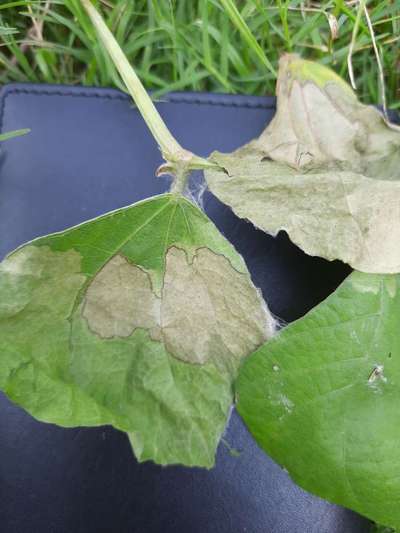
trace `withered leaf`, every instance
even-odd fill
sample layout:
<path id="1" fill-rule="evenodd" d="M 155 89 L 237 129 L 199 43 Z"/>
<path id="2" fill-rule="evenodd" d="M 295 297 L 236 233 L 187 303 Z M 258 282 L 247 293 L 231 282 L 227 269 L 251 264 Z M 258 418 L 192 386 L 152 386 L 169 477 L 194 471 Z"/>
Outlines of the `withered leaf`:
<path id="1" fill-rule="evenodd" d="M 211 159 L 220 165 L 221 169 L 206 170 L 207 182 L 212 192 L 232 208 L 238 216 L 249 219 L 258 227 L 273 235 L 284 229 L 293 241 L 307 253 L 330 259 L 340 259 L 361 271 L 373 273 L 400 273 L 400 132 L 389 126 L 378 110 L 360 103 L 350 87 L 334 73 L 322 66 L 287 54 L 281 60 L 277 91 L 277 111 L 274 118 L 259 138 L 230 154 L 213 153 Z"/>

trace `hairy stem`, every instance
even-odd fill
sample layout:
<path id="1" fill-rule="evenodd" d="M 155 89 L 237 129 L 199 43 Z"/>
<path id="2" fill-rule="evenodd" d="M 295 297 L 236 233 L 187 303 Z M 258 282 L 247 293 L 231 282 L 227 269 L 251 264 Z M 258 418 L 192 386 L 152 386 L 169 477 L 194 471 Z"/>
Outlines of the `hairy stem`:
<path id="1" fill-rule="evenodd" d="M 160 148 L 163 156 L 167 163 L 167 167 L 170 174 L 176 174 L 175 164 L 178 164 L 180 168 L 183 162 L 187 170 L 215 167 L 216 165 L 203 158 L 199 157 L 184 149 L 173 136 L 167 127 L 135 72 L 126 57 L 118 43 L 101 16 L 90 0 L 81 0 L 82 4 L 89 16 L 98 33 L 100 39 L 103 45 L 110 55 L 125 84 L 141 114 Z"/>

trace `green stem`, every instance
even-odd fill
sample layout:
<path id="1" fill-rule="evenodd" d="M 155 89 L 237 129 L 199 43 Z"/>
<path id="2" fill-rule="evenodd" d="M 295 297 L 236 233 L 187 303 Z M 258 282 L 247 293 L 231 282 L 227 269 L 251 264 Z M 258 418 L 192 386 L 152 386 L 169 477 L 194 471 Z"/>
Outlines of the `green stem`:
<path id="1" fill-rule="evenodd" d="M 185 149 L 178 143 L 169 130 L 158 112 L 152 101 L 118 43 L 101 16 L 93 5 L 91 0 L 80 0 L 97 31 L 103 45 L 110 55 L 140 112 L 162 152 L 164 159 L 169 163 L 168 168 L 171 173 L 175 174 L 175 163 L 181 166 L 183 161 L 188 170 L 203 168 L 215 167 L 215 165 L 207 160 L 193 154 Z"/>

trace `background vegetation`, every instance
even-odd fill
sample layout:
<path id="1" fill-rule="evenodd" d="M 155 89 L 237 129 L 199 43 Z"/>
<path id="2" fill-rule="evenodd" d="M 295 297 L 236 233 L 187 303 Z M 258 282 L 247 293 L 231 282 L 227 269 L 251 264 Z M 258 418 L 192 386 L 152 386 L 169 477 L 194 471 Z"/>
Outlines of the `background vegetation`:
<path id="1" fill-rule="evenodd" d="M 359 6 L 359 0 L 322 2 L 302 1 L 235 0 L 234 4 L 264 52 L 267 61 L 263 61 L 255 43 L 250 42 L 238 28 L 240 20 L 234 20 L 229 12 L 229 2 L 221 0 L 99 0 L 97 4 L 147 88 L 161 94 L 166 91 L 189 90 L 255 94 L 274 93 L 275 76 L 279 55 L 286 51 L 295 52 L 333 67 L 341 76 L 348 77 L 347 57 Z M 122 87 L 112 65 L 96 42 L 94 31 L 77 0 L 0 0 L 0 84 L 12 81 L 58 83 Z M 390 108 L 400 108 L 400 0 L 366 1 L 384 71 L 387 100 Z M 364 13 L 353 41 L 354 50 L 352 62 L 359 95 L 366 102 L 377 103 L 381 101 L 378 66 L 370 33 Z M 273 68 L 267 67 L 268 59 Z"/>

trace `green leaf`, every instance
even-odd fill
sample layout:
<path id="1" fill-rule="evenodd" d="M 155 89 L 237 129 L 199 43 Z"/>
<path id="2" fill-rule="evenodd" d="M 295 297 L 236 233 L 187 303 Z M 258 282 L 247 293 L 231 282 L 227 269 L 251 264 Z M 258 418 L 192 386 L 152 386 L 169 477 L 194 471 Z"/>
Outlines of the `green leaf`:
<path id="1" fill-rule="evenodd" d="M 0 264 L 0 388 L 14 401 L 40 420 L 66 426 L 110 424 L 128 433 L 138 461 L 151 460 L 161 464 L 177 463 L 210 467 L 233 400 L 232 387 L 241 359 L 265 341 L 272 334 L 273 322 L 259 292 L 253 285 L 242 259 L 200 210 L 182 197 L 166 194 L 111 213 L 66 231 L 38 239 L 18 249 Z"/>
<path id="2" fill-rule="evenodd" d="M 396 533 L 396 530 L 390 527 L 383 526 L 378 524 L 373 524 L 371 528 L 371 529 L 370 533 Z"/>
<path id="3" fill-rule="evenodd" d="M 288 326 L 246 360 L 241 370 L 237 384 L 238 410 L 261 447 L 273 458 L 286 469 L 296 482 L 307 490 L 332 502 L 346 506 L 382 524 L 394 527 L 400 527 L 400 457 L 399 450 L 400 434 L 399 413 L 400 391 L 400 349 L 399 328 L 400 306 L 400 275 L 376 275 L 353 272 L 332 295 L 301 319 Z"/>
<path id="4" fill-rule="evenodd" d="M 277 91 L 277 114 L 260 137 L 231 154 L 213 153 L 210 159 L 223 168 L 205 171 L 207 182 L 212 192 L 225 203 L 231 206 L 238 216 L 249 219 L 258 227 L 275 236 L 280 230 L 286 230 L 292 241 L 309 254 L 330 259 L 340 259 L 360 271 L 372 273 L 400 273 L 400 194 L 400 134 L 396 127 L 386 123 L 383 116 L 375 108 L 359 103 L 351 88 L 333 72 L 323 66 L 288 55 L 281 60 Z"/>
<path id="5" fill-rule="evenodd" d="M 0 134 L 0 142 L 8 140 L 16 137 L 25 135 L 29 133 L 30 131 L 30 129 L 19 129 L 21 130 L 17 130 L 9 132 L 3 133 L 5 134 Z"/>

